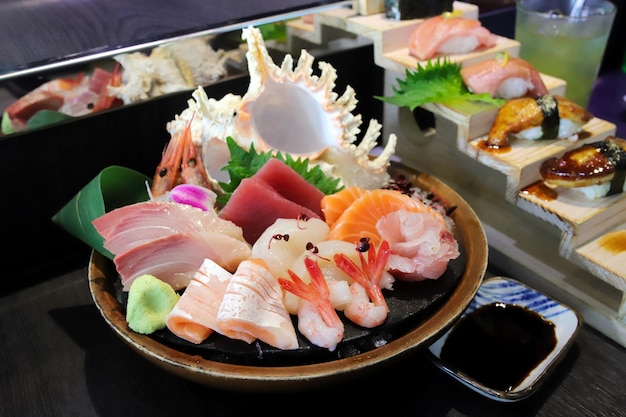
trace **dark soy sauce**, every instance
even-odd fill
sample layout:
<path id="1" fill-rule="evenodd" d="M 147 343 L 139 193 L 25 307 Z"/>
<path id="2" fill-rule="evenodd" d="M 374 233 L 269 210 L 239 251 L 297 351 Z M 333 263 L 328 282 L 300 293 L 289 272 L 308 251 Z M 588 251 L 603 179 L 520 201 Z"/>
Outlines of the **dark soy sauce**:
<path id="1" fill-rule="evenodd" d="M 485 386 L 503 391 L 509 391 L 521 382 L 556 346 L 556 337 L 553 323 L 546 320 L 539 314 L 527 308 L 515 305 L 502 303 L 491 303 L 480 307 L 461 318 L 449 335 L 445 342 L 440 355 L 442 360 Z"/>

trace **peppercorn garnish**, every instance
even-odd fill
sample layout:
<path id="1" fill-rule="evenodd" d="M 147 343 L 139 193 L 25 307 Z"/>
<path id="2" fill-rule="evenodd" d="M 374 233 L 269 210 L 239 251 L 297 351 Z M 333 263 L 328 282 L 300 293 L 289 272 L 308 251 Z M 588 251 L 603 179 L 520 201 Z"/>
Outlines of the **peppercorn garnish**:
<path id="1" fill-rule="evenodd" d="M 280 240 L 289 241 L 289 234 L 276 234 L 274 235 L 273 235 L 268 244 L 268 250 L 271 246 L 272 241 L 276 240 Z"/>
<path id="2" fill-rule="evenodd" d="M 364 237 L 360 239 L 359 243 L 357 243 L 357 245 L 356 249 L 360 252 L 368 252 L 368 251 L 370 247 L 370 238 Z"/>

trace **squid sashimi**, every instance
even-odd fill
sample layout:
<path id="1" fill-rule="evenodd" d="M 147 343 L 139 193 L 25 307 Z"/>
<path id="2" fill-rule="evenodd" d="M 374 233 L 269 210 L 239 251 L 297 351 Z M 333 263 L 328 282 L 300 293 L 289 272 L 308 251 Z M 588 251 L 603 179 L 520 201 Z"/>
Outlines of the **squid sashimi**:
<path id="1" fill-rule="evenodd" d="M 257 339 L 279 349 L 294 349 L 298 347 L 298 342 L 296 332 L 290 317 L 282 302 L 283 294 L 282 289 L 277 280 L 271 273 L 263 260 L 254 258 L 242 261 L 230 281 L 218 312 L 217 319 L 220 332 L 229 337 L 251 343 Z"/>
<path id="2" fill-rule="evenodd" d="M 262 234 L 252 247 L 252 257 L 263 259 L 274 276 L 283 276 L 287 274 L 287 270 L 291 268 L 296 259 L 303 253 L 307 251 L 308 245 L 314 245 L 326 239 L 329 232 L 329 227 L 323 220 L 314 218 L 308 219 L 278 219 L 269 227 Z"/>
<path id="3" fill-rule="evenodd" d="M 214 212 L 206 211 L 184 204 L 169 202 L 146 201 L 122 207 L 111 211 L 95 219 L 92 223 L 104 240 L 104 247 L 114 254 L 119 254 L 133 247 L 170 234 L 181 233 L 192 233 L 210 231 L 224 234 L 243 241 L 243 232 L 240 227 L 231 222 L 219 218 Z"/>
<path id="4" fill-rule="evenodd" d="M 218 331 L 217 318 L 218 312 L 232 274 L 210 259 L 205 259 L 200 268 L 194 275 L 181 297 L 166 318 L 166 324 L 168 329 L 177 336 L 192 343 L 199 344 L 208 338 L 214 331 Z"/>
<path id="5" fill-rule="evenodd" d="M 422 60 L 427 60 L 439 55 L 446 55 L 468 53 L 481 48 L 489 48 L 496 44 L 498 37 L 482 26 L 479 20 L 466 18 L 447 13 L 426 19 L 413 30 L 410 36 L 408 47 L 410 55 Z"/>
<path id="6" fill-rule="evenodd" d="M 162 238 L 149 241 L 114 256 L 114 263 L 121 277 L 124 290 L 127 291 L 135 278 L 145 274 L 153 275 L 168 283 L 176 290 L 182 289 L 188 285 L 192 277 L 206 258 L 211 259 L 224 268 L 230 271 L 235 271 L 240 262 L 250 257 L 251 247 L 246 242 L 221 233 L 213 232 L 200 232 L 196 233 L 185 233 L 169 234 Z"/>
<path id="7" fill-rule="evenodd" d="M 220 213 L 220 218 L 231 221 L 243 229 L 245 238 L 250 244 L 254 244 L 264 231 L 279 218 L 290 218 L 295 219 L 304 217 L 311 218 L 320 218 L 315 212 L 286 198 L 278 192 L 265 181 L 254 176 L 242 180 Z"/>
<path id="8" fill-rule="evenodd" d="M 528 96 L 538 97 L 549 93 L 539 73 L 530 63 L 522 59 L 508 56 L 508 54 L 499 54 L 495 57 L 478 63 L 463 67 L 460 72 L 464 82 L 470 91 L 475 94 L 481 94 L 486 93 L 495 98 L 509 99 Z"/>
<path id="9" fill-rule="evenodd" d="M 404 210 L 399 210 L 382 217 L 377 224 L 377 229 L 383 239 L 390 243 L 391 253 L 388 263 L 388 267 L 397 278 L 406 281 L 420 281 L 426 279 L 435 279 L 440 277 L 445 271 L 450 260 L 457 258 L 460 254 L 457 240 L 441 221 L 428 213 L 411 212 Z"/>
<path id="10" fill-rule="evenodd" d="M 305 207 L 313 211 L 321 218 L 323 214 L 319 205 L 325 194 L 303 178 L 281 160 L 275 158 L 271 158 L 256 172 L 255 177 L 262 179 L 281 195 L 287 199 L 295 203 Z"/>

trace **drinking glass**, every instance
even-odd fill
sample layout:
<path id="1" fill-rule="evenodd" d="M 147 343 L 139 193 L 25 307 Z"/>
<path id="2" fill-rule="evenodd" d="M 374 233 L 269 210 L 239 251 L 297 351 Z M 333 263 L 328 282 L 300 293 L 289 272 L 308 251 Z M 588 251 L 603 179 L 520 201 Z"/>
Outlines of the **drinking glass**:
<path id="1" fill-rule="evenodd" d="M 609 0 L 516 0 L 516 11 L 515 39 L 520 42 L 520 57 L 534 66 L 539 72 L 564 80 L 566 84 L 566 97 L 584 107 L 588 105 L 592 89 L 601 64 L 616 13 L 616 6 Z"/>

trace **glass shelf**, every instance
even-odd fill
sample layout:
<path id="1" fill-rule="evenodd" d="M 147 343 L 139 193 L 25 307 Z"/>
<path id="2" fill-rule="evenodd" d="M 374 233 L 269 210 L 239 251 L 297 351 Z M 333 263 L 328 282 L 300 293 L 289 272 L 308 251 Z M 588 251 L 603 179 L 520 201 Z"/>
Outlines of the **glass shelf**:
<path id="1" fill-rule="evenodd" d="M 220 33 L 240 29 L 251 24 L 256 25 L 293 18 L 345 5 L 352 5 L 352 1 L 328 0 L 264 0 L 260 1 L 240 0 L 187 0 L 183 2 L 168 0 L 30 0 L 5 0 L 0 3 L 0 35 L 3 40 L 2 52 L 0 56 L 0 81 L 109 57 L 114 55 L 152 48 L 162 43 L 190 37 Z"/>

